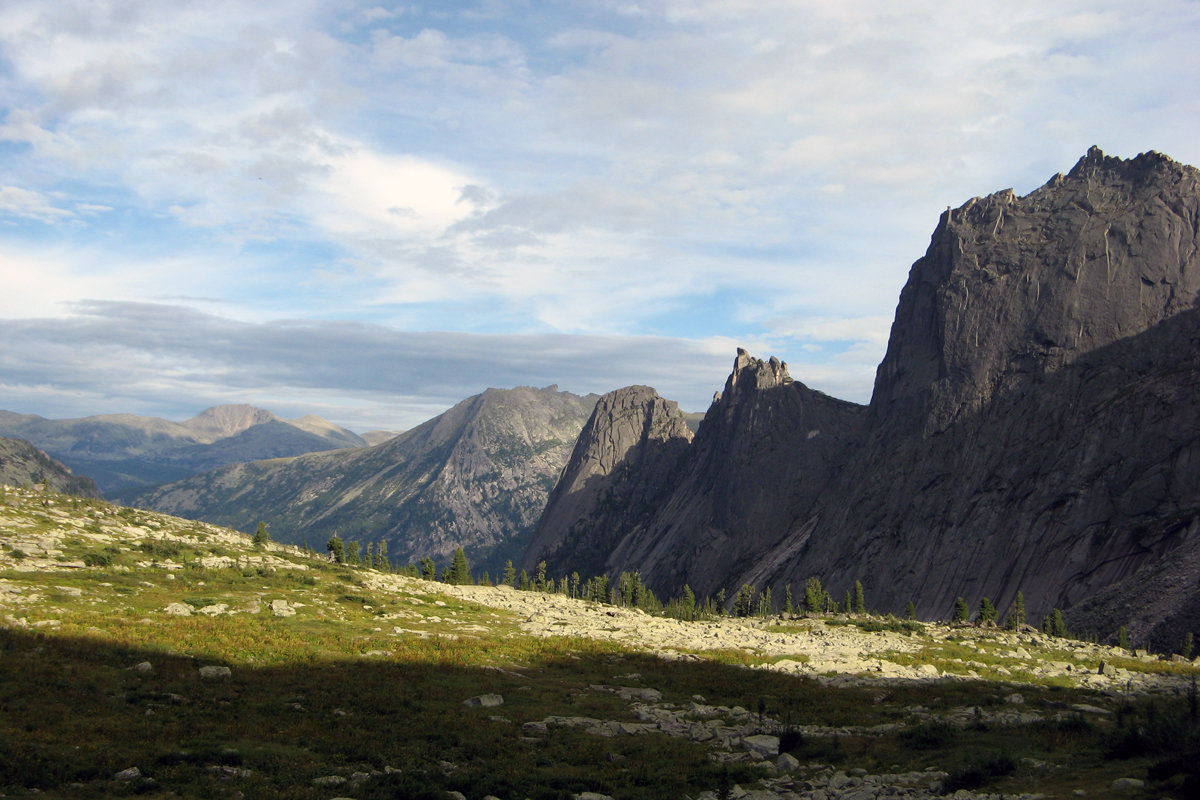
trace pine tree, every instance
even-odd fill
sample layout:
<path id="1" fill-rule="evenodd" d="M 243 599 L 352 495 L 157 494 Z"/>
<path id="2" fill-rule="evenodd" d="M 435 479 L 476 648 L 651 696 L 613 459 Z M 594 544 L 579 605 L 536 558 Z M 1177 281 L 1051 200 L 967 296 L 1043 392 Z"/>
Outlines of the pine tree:
<path id="1" fill-rule="evenodd" d="M 472 582 L 469 566 L 465 553 L 464 548 L 460 546 L 454 551 L 450 568 L 450 578 L 449 582 L 456 585 L 469 584 Z"/>
<path id="2" fill-rule="evenodd" d="M 847 614 L 849 614 L 852 608 L 852 602 L 851 591 L 847 589 L 844 596 L 843 602 L 843 606 Z"/>
<path id="3" fill-rule="evenodd" d="M 905 618 L 911 620 L 916 620 L 916 610 L 914 602 L 911 599 L 907 604 L 905 610 Z"/>
<path id="4" fill-rule="evenodd" d="M 750 616 L 756 591 L 755 587 L 747 583 L 742 585 L 735 597 L 733 608 L 734 616 L 741 617 L 746 617 Z"/>
<path id="5" fill-rule="evenodd" d="M 419 562 L 421 578 L 431 581 L 435 580 L 437 576 L 437 568 L 435 563 L 431 557 L 425 556 Z"/>
<path id="6" fill-rule="evenodd" d="M 1068 635 L 1065 620 L 1060 609 L 1054 608 L 1050 614 L 1043 620 L 1042 630 L 1048 635 L 1062 638 Z"/>
<path id="7" fill-rule="evenodd" d="M 804 602 L 806 610 L 812 613 L 820 613 L 826 606 L 826 598 L 827 596 L 822 587 L 819 579 L 815 577 L 811 577 L 807 579 L 804 597 Z"/>
<path id="8" fill-rule="evenodd" d="M 726 613 L 725 607 L 727 596 L 726 590 L 723 586 L 718 592 L 715 599 L 715 603 L 718 614 L 723 615 Z"/>
<path id="9" fill-rule="evenodd" d="M 1118 647 L 1125 650 L 1129 650 L 1129 643 L 1128 634 L 1125 626 L 1123 625 L 1119 627 L 1118 634 Z"/>
<path id="10" fill-rule="evenodd" d="M 696 604 L 696 599 L 693 591 L 688 584 L 684 584 L 682 592 L 681 605 L 688 615 L 687 619 L 691 619 L 694 615 Z"/>
<path id="11" fill-rule="evenodd" d="M 970 614 L 970 610 L 968 604 L 961 596 L 956 599 L 952 616 L 952 621 L 956 623 L 965 623 L 969 620 Z"/>
<path id="12" fill-rule="evenodd" d="M 1022 591 L 1018 591 L 1016 595 L 1007 617 L 1005 627 L 1014 630 L 1018 630 L 1026 623 L 1026 616 L 1024 599 Z"/>
<path id="13" fill-rule="evenodd" d="M 760 594 L 757 609 L 757 616 L 764 617 L 770 616 L 773 612 L 772 591 L 769 586 L 764 588 L 763 592 Z"/>
<path id="14" fill-rule="evenodd" d="M 387 544 L 385 540 L 380 540 L 377 545 L 376 550 L 377 568 L 382 571 L 391 571 L 391 565 L 387 556 Z"/>
<path id="15" fill-rule="evenodd" d="M 333 535 L 327 542 L 327 549 L 333 562 L 340 564 L 345 563 L 344 542 L 338 535 Z"/>
<path id="16" fill-rule="evenodd" d="M 345 547 L 346 563 L 350 565 L 357 566 L 361 563 L 360 554 L 360 544 L 356 541 L 350 540 L 345 543 Z"/>
<path id="17" fill-rule="evenodd" d="M 854 612 L 859 615 L 866 615 L 865 592 L 862 582 L 856 579 L 854 586 Z"/>
<path id="18" fill-rule="evenodd" d="M 572 597 L 577 598 L 581 596 L 581 588 L 580 581 L 581 579 L 579 573 L 576 571 L 571 574 L 570 578 L 569 595 Z"/>
<path id="19" fill-rule="evenodd" d="M 1182 645 L 1180 651 L 1180 655 L 1187 660 L 1191 658 L 1194 646 L 1194 637 L 1192 632 L 1187 632 L 1184 636 Z"/>
<path id="20" fill-rule="evenodd" d="M 517 576 L 512 560 L 507 560 L 505 564 L 505 569 L 503 575 L 502 581 L 505 585 L 516 587 L 516 582 Z"/>
<path id="21" fill-rule="evenodd" d="M 976 617 L 976 621 L 980 626 L 987 627 L 995 626 L 997 617 L 997 611 L 989 598 L 983 597 L 980 602 Z"/>
<path id="22" fill-rule="evenodd" d="M 252 538 L 252 544 L 257 548 L 264 548 L 268 542 L 272 541 L 265 522 L 259 521 L 255 532 Z"/>
<path id="23" fill-rule="evenodd" d="M 534 588 L 540 591 L 546 591 L 546 582 L 547 562 L 543 560 L 537 563 L 536 568 L 536 574 Z"/>
<path id="24" fill-rule="evenodd" d="M 375 568 L 374 546 L 373 542 L 368 541 L 366 547 L 366 554 L 364 564 L 369 568 Z"/>
<path id="25" fill-rule="evenodd" d="M 523 591 L 528 591 L 531 587 L 529 577 L 525 570 L 521 570 L 519 577 L 517 588 Z"/>
<path id="26" fill-rule="evenodd" d="M 795 611 L 794 603 L 791 584 L 789 583 L 785 589 L 785 596 L 784 613 L 789 616 L 793 615 Z"/>

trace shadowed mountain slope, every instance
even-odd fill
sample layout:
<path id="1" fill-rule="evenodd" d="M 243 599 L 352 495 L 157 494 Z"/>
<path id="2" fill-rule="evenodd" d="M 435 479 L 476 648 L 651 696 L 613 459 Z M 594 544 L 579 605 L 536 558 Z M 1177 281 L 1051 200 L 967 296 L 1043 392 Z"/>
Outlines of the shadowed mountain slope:
<path id="1" fill-rule="evenodd" d="M 0 437 L 0 485 L 16 486 L 35 485 L 43 482 L 56 491 L 82 497 L 100 498 L 100 493 L 94 482 L 89 478 L 74 475 L 71 470 L 24 440 Z"/>

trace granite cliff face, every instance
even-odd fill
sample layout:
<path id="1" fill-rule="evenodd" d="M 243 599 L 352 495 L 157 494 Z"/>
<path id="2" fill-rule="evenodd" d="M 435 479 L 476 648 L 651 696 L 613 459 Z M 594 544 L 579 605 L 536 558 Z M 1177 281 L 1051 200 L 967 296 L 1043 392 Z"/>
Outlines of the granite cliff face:
<path id="1" fill-rule="evenodd" d="M 502 568 L 505 558 L 517 559 L 525 549 L 539 515 L 597 398 L 582 397 L 550 388 L 491 389 L 462 402 L 436 418 L 374 446 L 232 465 L 127 497 L 132 504 L 253 532 L 259 520 L 266 521 L 275 540 L 322 548 L 333 534 L 361 544 L 387 542 L 389 558 L 403 565 L 428 555 L 444 563 L 459 545 L 465 548 L 476 570 Z"/>
<path id="2" fill-rule="evenodd" d="M 552 575 L 576 570 L 585 575 L 597 574 L 605 570 L 612 531 L 636 527 L 650 510 L 669 493 L 677 467 L 694 435 L 675 402 L 663 399 L 650 387 L 632 386 L 602 396 L 578 438 L 570 458 L 549 499 L 521 565 L 531 572 L 539 561 L 546 560 Z"/>
<path id="3" fill-rule="evenodd" d="M 1108 636 L 1125 623 L 1136 640 L 1164 645 L 1185 630 L 1200 631 L 1200 600 L 1195 589 L 1200 549 L 1200 172 L 1152 152 L 1121 161 L 1092 149 L 1070 170 L 1023 198 L 1008 190 L 946 210 L 901 294 L 889 344 L 868 407 L 826 398 L 789 379 L 782 364 L 758 361 L 740 352 L 725 390 L 714 403 L 678 471 L 670 497 L 613 535 L 608 570 L 638 569 L 659 594 L 673 594 L 685 580 L 701 594 L 748 583 L 781 591 L 818 575 L 835 596 L 860 579 L 876 609 L 898 612 L 912 599 L 924 618 L 947 616 L 957 595 L 973 604 L 986 595 L 1004 611 L 1019 589 L 1033 619 L 1059 606 L 1077 628 Z"/>

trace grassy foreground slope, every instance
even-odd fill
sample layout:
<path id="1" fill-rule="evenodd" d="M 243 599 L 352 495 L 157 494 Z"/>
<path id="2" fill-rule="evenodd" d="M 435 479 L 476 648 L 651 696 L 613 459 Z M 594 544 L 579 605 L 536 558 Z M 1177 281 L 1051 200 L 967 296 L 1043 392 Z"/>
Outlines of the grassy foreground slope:
<path id="1" fill-rule="evenodd" d="M 0 792 L 7 796 L 75 797 L 354 798 L 431 797 L 565 798 L 588 791 L 619 798 L 710 797 L 929 797 L 961 790 L 965 796 L 1195 797 L 1198 734 L 1191 665 L 1116 655 L 1038 636 L 924 626 L 890 631 L 852 620 L 662 622 L 633 611 L 504 589 L 445 586 L 378 572 L 334 566 L 286 546 L 255 549 L 246 536 L 213 526 L 36 490 L 4 488 L 0 495 Z M 1096 682 L 1099 654 L 1121 670 L 1121 682 Z M 884 662 L 911 672 L 879 671 Z"/>

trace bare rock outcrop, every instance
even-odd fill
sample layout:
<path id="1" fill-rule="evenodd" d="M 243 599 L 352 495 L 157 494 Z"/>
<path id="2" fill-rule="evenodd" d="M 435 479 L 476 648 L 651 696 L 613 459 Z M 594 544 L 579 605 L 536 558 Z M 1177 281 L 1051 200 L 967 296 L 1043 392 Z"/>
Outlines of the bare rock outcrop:
<path id="1" fill-rule="evenodd" d="M 521 565 L 528 570 L 545 558 L 553 574 L 571 569 L 587 575 L 602 573 L 608 552 L 613 548 L 612 532 L 638 526 L 643 515 L 669 492 L 679 463 L 694 436 L 676 403 L 662 398 L 652 389 L 645 386 L 630 386 L 602 396 L 579 436 L 571 456 L 550 497 Z"/>
<path id="2" fill-rule="evenodd" d="M 958 595 L 973 606 L 986 595 L 1004 612 L 1020 590 L 1033 622 L 1057 606 L 1077 630 L 1108 637 L 1124 623 L 1135 641 L 1172 648 L 1185 631 L 1200 632 L 1200 607 L 1195 588 L 1200 549 L 1200 172 L 1152 151 L 1124 161 L 1092 149 L 1069 171 L 1022 198 L 1007 190 L 946 210 L 901 294 L 889 344 L 868 407 L 835 401 L 790 379 L 783 364 L 739 352 L 730 379 L 711 407 L 664 501 L 612 534 L 607 572 L 636 568 L 659 596 L 676 594 L 685 581 L 701 595 L 742 585 L 798 589 L 816 575 L 836 597 L 860 579 L 877 610 L 900 612 L 911 599 L 923 618 L 947 617 Z"/>

